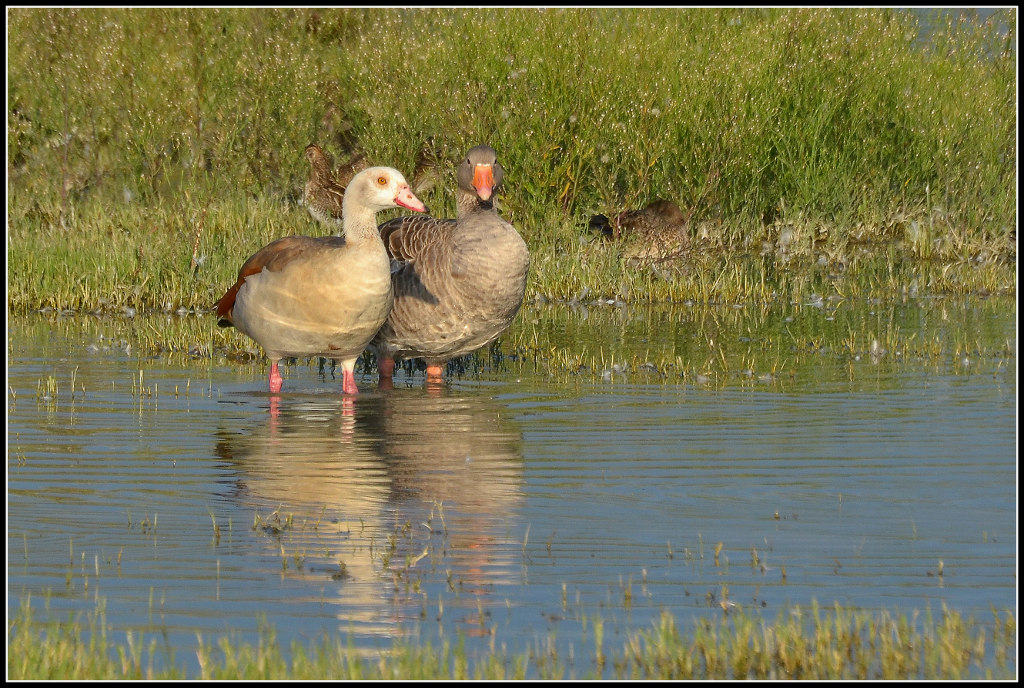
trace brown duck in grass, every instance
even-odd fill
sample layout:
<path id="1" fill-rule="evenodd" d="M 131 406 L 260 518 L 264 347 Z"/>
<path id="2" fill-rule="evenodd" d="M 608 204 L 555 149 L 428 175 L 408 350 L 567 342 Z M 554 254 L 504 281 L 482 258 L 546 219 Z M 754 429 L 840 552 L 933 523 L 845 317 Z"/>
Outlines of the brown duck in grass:
<path id="1" fill-rule="evenodd" d="M 349 162 L 347 171 L 339 175 L 335 175 L 330 159 L 318 145 L 311 144 L 305 148 L 305 156 L 310 164 L 310 176 L 304 189 L 304 201 L 307 209 L 311 216 L 338 236 L 342 234 L 342 204 L 346 186 L 358 171 L 365 169 L 365 161 L 361 155 L 355 155 Z"/>
<path id="2" fill-rule="evenodd" d="M 244 262 L 236 282 L 218 302 L 216 310 L 220 327 L 233 326 L 257 342 L 270 358 L 269 388 L 272 393 L 280 392 L 283 383 L 278 362 L 285 357 L 327 357 L 341 362 L 344 394 L 358 393 L 354 377 L 354 363 L 387 318 L 393 301 L 390 261 L 377 229 L 376 212 L 400 206 L 422 213 L 427 208 L 412 192 L 402 173 L 389 167 L 372 167 L 356 175 L 347 187 L 342 202 L 343 237 L 288 236 L 270 243 Z"/>
<path id="3" fill-rule="evenodd" d="M 606 215 L 594 215 L 589 222 L 590 230 L 609 240 L 625 243 L 624 255 L 630 258 L 655 261 L 677 256 L 689 247 L 688 219 L 675 202 L 659 199 L 641 209 L 621 212 L 609 219 Z"/>
<path id="4" fill-rule="evenodd" d="M 492 147 L 483 144 L 470 149 L 457 168 L 456 217 L 443 219 L 424 216 L 396 218 L 380 225 L 379 230 L 393 265 L 394 305 L 388 318 L 370 346 L 378 355 L 380 387 L 391 386 L 396 360 L 422 358 L 427 364 L 427 384 L 435 385 L 443 380 L 443 366 L 453 358 L 474 352 L 490 343 L 506 330 L 522 304 L 530 258 L 527 246 L 514 227 L 495 212 L 494 198 L 503 181 L 503 170 Z"/>

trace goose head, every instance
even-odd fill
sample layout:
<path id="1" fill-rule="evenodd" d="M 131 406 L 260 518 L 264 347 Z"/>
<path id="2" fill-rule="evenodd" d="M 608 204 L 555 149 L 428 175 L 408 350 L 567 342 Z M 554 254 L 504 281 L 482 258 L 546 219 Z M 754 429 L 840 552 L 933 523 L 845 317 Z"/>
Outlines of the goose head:
<path id="1" fill-rule="evenodd" d="M 494 149 L 487 145 L 479 145 L 469 150 L 458 167 L 457 176 L 459 187 L 463 190 L 474 195 L 482 201 L 489 201 L 496 190 L 500 187 L 503 177 L 503 169 L 497 161 L 497 155 Z"/>
<path id="2" fill-rule="evenodd" d="M 343 203 L 346 209 L 350 206 L 350 202 L 359 204 L 375 212 L 400 206 L 416 212 L 426 212 L 426 207 L 414 194 L 402 173 L 391 167 L 371 167 L 355 175 L 347 187 Z"/>

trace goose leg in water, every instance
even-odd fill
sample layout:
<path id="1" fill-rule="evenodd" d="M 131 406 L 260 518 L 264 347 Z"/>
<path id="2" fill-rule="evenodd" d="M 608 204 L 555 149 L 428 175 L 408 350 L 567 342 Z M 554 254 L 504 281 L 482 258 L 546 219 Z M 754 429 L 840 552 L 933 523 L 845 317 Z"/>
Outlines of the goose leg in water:
<path id="1" fill-rule="evenodd" d="M 354 377 L 354 361 L 343 363 L 343 393 L 346 394 L 353 395 L 358 394 L 358 389 Z"/>
<path id="2" fill-rule="evenodd" d="M 271 364 L 269 376 L 269 384 L 270 392 L 275 393 L 280 392 L 283 384 L 283 379 L 280 373 L 277 360 Z"/>
<path id="3" fill-rule="evenodd" d="M 435 384 L 441 384 L 443 380 L 443 366 L 436 364 L 427 365 L 426 374 L 428 383 Z"/>
<path id="4" fill-rule="evenodd" d="M 389 357 L 383 357 L 378 359 L 379 379 L 379 389 L 393 389 L 393 377 L 395 365 L 394 359 Z"/>

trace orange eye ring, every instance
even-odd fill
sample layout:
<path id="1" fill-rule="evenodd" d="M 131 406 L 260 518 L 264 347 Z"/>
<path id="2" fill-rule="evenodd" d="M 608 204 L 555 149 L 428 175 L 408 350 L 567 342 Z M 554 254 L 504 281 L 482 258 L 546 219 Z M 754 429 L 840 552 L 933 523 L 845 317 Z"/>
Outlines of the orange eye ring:
<path id="1" fill-rule="evenodd" d="M 383 176 L 379 176 L 377 179 L 377 183 L 382 186 L 386 186 L 388 182 L 387 177 Z"/>

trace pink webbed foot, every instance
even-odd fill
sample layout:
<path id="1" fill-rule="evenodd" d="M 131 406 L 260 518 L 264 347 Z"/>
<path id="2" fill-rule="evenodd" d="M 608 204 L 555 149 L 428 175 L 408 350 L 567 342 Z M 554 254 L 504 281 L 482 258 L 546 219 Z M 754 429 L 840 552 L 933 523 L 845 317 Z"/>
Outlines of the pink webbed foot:
<path id="1" fill-rule="evenodd" d="M 443 379 L 443 365 L 428 364 L 426 371 L 426 389 L 429 396 L 439 396 L 444 386 Z"/>
<path id="2" fill-rule="evenodd" d="M 426 369 L 426 380 L 428 384 L 435 385 L 439 385 L 443 383 L 443 366 L 436 364 L 429 364 Z"/>

